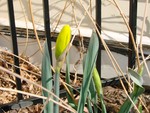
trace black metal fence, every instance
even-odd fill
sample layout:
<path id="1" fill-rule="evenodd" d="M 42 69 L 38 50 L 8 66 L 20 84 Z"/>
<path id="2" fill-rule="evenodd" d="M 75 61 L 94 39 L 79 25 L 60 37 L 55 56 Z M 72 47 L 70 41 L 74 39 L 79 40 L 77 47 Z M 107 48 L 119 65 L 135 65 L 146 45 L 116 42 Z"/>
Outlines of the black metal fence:
<path id="1" fill-rule="evenodd" d="M 14 11 L 13 0 L 7 0 L 8 6 L 8 11 L 10 23 L 11 36 L 13 45 L 13 53 L 16 55 L 18 55 L 18 51 L 17 40 L 16 31 L 15 20 Z M 21 95 L 19 92 L 17 96 L 18 100 L 19 101 L 10 103 L 4 105 L 0 105 L 0 112 L 12 110 L 14 105 L 18 105 L 18 108 L 22 108 L 25 107 L 23 103 L 26 103 L 31 102 L 31 105 L 35 105 L 36 104 L 44 102 L 41 100 L 43 99 L 35 98 L 23 99 L 22 93 Z M 52 56 L 51 44 L 52 38 L 51 36 L 50 25 L 49 0 L 43 0 L 44 22 L 45 32 L 45 36 L 47 39 L 50 56 Z M 136 40 L 136 30 L 137 12 L 137 0 L 129 0 L 130 5 L 129 20 L 129 24 L 134 37 L 134 40 Z M 128 67 L 132 68 L 135 64 L 135 52 L 132 43 L 130 33 L 129 36 L 129 41 L 128 45 L 129 49 L 128 50 Z M 100 32 L 101 30 L 101 11 L 101 0 L 96 0 L 96 20 L 99 30 Z M 97 68 L 100 74 L 101 72 L 101 54 L 102 46 L 100 40 L 99 41 L 100 45 L 98 57 L 97 62 Z M 19 78 L 16 78 L 17 90 L 22 90 L 21 81 Z M 16 57 L 14 57 L 14 61 L 15 65 L 19 67 L 19 59 Z M 14 70 L 17 74 L 20 74 L 20 69 L 15 67 Z M 52 63 L 52 58 L 51 61 Z M 60 92 L 63 93 L 65 92 Z"/>

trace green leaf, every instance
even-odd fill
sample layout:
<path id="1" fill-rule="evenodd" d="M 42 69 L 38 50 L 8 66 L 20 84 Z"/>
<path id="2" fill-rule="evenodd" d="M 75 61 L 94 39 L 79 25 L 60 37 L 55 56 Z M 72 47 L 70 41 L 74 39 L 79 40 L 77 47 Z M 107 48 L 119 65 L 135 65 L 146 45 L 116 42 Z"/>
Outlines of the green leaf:
<path id="1" fill-rule="evenodd" d="M 137 73 L 133 70 L 132 69 L 128 69 L 129 75 L 132 81 L 139 86 L 142 87 L 143 82 L 143 78 Z"/>
<path id="2" fill-rule="evenodd" d="M 65 25 L 61 30 L 58 36 L 56 41 L 55 56 L 57 60 L 62 60 L 62 58 L 61 58 L 65 51 L 70 41 L 71 37 L 71 30 L 69 25 Z"/>
<path id="3" fill-rule="evenodd" d="M 88 93 L 89 95 L 87 99 L 87 106 L 90 113 L 91 109 L 91 103 L 90 102 L 94 103 L 93 104 L 93 106 L 94 110 L 93 108 L 94 112 L 95 113 L 97 113 L 97 109 L 98 111 L 97 106 L 97 100 L 98 102 L 97 94 L 94 84 L 93 79 L 91 79 L 91 83 L 90 84 Z M 85 57 L 83 60 L 83 71 L 85 67 Z"/>
<path id="4" fill-rule="evenodd" d="M 140 113 L 142 113 L 142 107 L 141 102 L 138 106 L 138 111 L 139 109 Z"/>
<path id="5" fill-rule="evenodd" d="M 102 109 L 102 113 L 107 113 L 105 103 L 104 105 L 103 92 L 102 85 L 100 77 L 98 72 L 96 68 L 94 68 L 93 73 L 93 79 L 96 89 L 96 90 L 98 94 L 98 96 L 100 99 Z"/>
<path id="6" fill-rule="evenodd" d="M 88 96 L 87 101 L 87 105 L 88 111 L 89 113 L 93 113 L 92 105 L 91 100 L 91 96 L 92 98 L 90 91 L 88 95 L 87 98 Z M 95 111 L 95 113 L 96 113 L 96 112 Z"/>
<path id="7" fill-rule="evenodd" d="M 133 91 L 130 95 L 130 96 L 132 100 L 136 105 L 138 98 L 145 90 L 142 86 L 143 81 L 141 75 L 143 74 L 141 73 L 143 72 L 139 71 L 138 70 L 139 74 L 134 71 L 135 70 L 129 69 L 128 70 L 129 74 L 131 78 L 134 83 L 134 87 Z M 127 98 L 123 105 L 121 107 L 119 113 L 129 113 L 129 112 L 133 106 L 133 105 L 129 98 Z"/>
<path id="8" fill-rule="evenodd" d="M 69 90 L 69 92 L 67 92 L 67 96 L 68 102 L 73 108 L 77 109 L 77 108 L 74 97 L 73 96 L 73 92 L 72 87 L 71 89 L 68 85 L 67 87 Z M 69 57 L 69 53 L 67 53 L 66 64 L 66 83 L 69 84 L 70 84 L 70 66 Z M 69 93 L 70 91 L 71 95 Z"/>
<path id="9" fill-rule="evenodd" d="M 52 76 L 51 67 L 50 69 L 51 65 L 50 58 L 48 48 L 47 43 L 45 43 L 44 54 L 43 53 L 42 66 L 42 78 L 41 76 L 42 82 L 42 86 L 49 90 L 50 91 L 52 91 Z M 52 113 L 53 111 L 53 102 L 49 101 L 51 102 L 47 102 L 49 103 L 47 104 L 45 110 L 44 108 L 44 113 Z M 48 92 L 47 92 L 43 90 L 43 95 L 47 97 L 49 97 L 49 96 Z M 53 97 L 51 96 L 50 96 L 51 98 Z"/>
<path id="10" fill-rule="evenodd" d="M 136 104 L 139 96 L 144 92 L 144 88 L 140 87 L 137 85 L 137 89 L 133 91 L 130 95 L 131 98 L 134 103 Z M 133 106 L 132 102 L 128 99 L 130 98 L 127 98 L 123 105 L 121 107 L 119 113 L 129 113 L 129 112 Z"/>
<path id="11" fill-rule="evenodd" d="M 89 95 L 91 95 L 87 97 L 89 97 L 88 100 L 90 99 L 92 102 L 93 106 L 94 110 L 93 108 L 94 112 L 95 113 L 97 113 L 98 107 L 97 109 L 98 104 L 97 106 L 98 102 L 97 94 L 94 84 L 93 80 L 92 78 L 89 89 Z"/>
<path id="12" fill-rule="evenodd" d="M 87 95 L 91 81 L 92 77 L 93 68 L 94 68 L 97 57 L 97 54 L 99 46 L 99 41 L 96 33 L 93 32 L 92 36 L 90 40 L 88 49 L 87 54 L 85 60 L 83 74 L 83 79 L 81 88 L 80 92 L 80 96 L 78 104 L 78 108 L 77 109 L 78 113 L 83 113 L 83 111 L 85 104 L 87 96 Z"/>

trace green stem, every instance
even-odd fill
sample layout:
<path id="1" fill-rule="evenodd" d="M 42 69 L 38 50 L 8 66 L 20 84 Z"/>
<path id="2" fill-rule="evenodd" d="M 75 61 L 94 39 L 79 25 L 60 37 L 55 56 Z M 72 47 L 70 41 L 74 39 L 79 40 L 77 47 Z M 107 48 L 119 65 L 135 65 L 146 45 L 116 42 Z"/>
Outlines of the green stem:
<path id="1" fill-rule="evenodd" d="M 60 88 L 59 83 L 60 85 L 59 80 L 60 72 L 60 68 L 61 67 L 57 66 L 54 80 L 54 94 L 58 97 L 59 97 L 59 90 Z M 59 105 L 55 104 L 54 105 L 54 113 L 59 113 Z M 55 98 L 54 98 L 56 102 L 59 102 L 58 98 Z"/>
<path id="2" fill-rule="evenodd" d="M 52 77 L 53 79 L 52 74 L 50 67 L 51 62 L 50 59 L 48 48 L 47 43 L 45 43 L 44 54 L 43 53 L 42 64 L 42 68 L 41 66 L 42 70 L 42 74 L 41 78 L 42 82 L 42 86 L 50 91 L 52 91 L 52 86 L 53 88 L 52 83 Z M 52 113 L 53 111 L 53 103 L 54 102 L 50 101 L 46 104 L 46 107 L 44 109 L 44 113 Z M 43 92 L 42 92 L 45 97 L 48 97 L 53 98 L 48 92 L 43 90 Z M 43 100 L 43 103 L 45 103 L 45 100 Z"/>

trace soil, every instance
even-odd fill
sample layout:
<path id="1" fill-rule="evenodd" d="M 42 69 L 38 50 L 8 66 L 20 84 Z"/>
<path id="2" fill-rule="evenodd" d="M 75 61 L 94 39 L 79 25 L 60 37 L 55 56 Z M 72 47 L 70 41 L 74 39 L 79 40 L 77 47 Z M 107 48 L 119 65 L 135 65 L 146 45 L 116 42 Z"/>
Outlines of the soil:
<path id="1" fill-rule="evenodd" d="M 117 113 L 120 107 L 123 103 L 127 97 L 123 90 L 120 88 L 116 86 L 107 86 L 103 88 L 104 94 L 104 98 L 108 113 Z M 23 60 L 20 60 L 20 66 L 21 76 L 31 80 L 39 84 L 41 84 L 41 72 L 40 68 L 36 67 L 33 65 L 28 63 Z M 4 72 L 0 70 L 0 87 L 7 88 L 16 89 L 16 86 L 15 77 Z M 13 65 L 13 55 L 0 51 L 0 66 L 1 66 L 9 70 L 13 71 L 14 66 Z M 17 93 L 11 91 L 11 92 L 0 90 L 0 104 L 4 104 L 16 101 L 17 97 Z M 36 104 L 38 105 L 33 105 L 28 107 L 17 110 L 13 110 L 6 112 L 9 113 L 39 113 L 41 110 L 43 106 L 42 104 Z M 22 89 L 23 91 L 33 93 L 31 94 L 41 95 L 41 90 L 40 88 L 28 83 L 25 81 L 21 81 L 22 83 Z M 148 93 L 144 93 L 142 96 L 142 100 L 148 111 L 143 107 L 143 113 L 146 113 L 150 111 L 150 94 Z M 81 78 L 79 79 L 77 79 L 76 84 L 73 85 L 76 87 L 81 85 Z M 24 59 L 29 62 L 30 62 L 28 57 L 22 56 L 20 56 Z M 26 99 L 30 97 L 31 96 L 23 95 L 24 99 Z M 60 109 L 62 113 L 66 111 L 62 108 Z M 66 79 L 65 78 L 62 74 L 62 79 Z M 137 113 L 136 112 L 133 108 L 133 113 Z"/>

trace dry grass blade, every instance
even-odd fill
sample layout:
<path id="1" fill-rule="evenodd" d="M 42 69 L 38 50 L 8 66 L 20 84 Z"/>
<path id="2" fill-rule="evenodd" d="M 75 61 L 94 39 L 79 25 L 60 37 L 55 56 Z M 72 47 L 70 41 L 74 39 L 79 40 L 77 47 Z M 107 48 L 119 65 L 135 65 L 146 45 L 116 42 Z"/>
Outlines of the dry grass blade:
<path id="1" fill-rule="evenodd" d="M 143 17 L 142 29 L 140 39 L 140 49 L 143 61 L 146 69 L 149 76 L 150 78 L 150 72 L 148 68 L 148 66 L 144 57 L 144 54 L 142 45 L 142 41 L 144 29 L 144 27 L 147 15 L 148 7 L 148 0 L 145 0 L 145 4 L 144 17 L 143 15 L 144 19 Z"/>
<path id="2" fill-rule="evenodd" d="M 0 90 L 12 92 L 20 93 L 26 95 L 28 95 L 34 97 L 40 98 L 46 100 L 47 100 L 47 97 L 42 96 L 33 94 L 31 93 L 26 92 L 22 91 L 9 88 L 4 88 L 0 87 Z M 66 106 L 60 103 L 61 102 L 56 102 L 56 101 L 50 98 L 49 99 L 48 101 L 51 101 L 66 109 L 74 113 L 77 113 L 71 109 L 70 109 Z"/>
<path id="3" fill-rule="evenodd" d="M 50 94 L 44 103 L 44 107 L 43 105 L 42 109 L 40 113 L 43 113 L 45 108 L 46 108 L 46 106 L 51 98 L 50 99 Z M 54 100 L 56 103 L 55 104 L 57 103 L 59 103 Z M 58 105 L 59 105 L 60 104 L 58 104 Z"/>
<path id="4" fill-rule="evenodd" d="M 28 29 L 27 18 L 25 12 L 23 8 L 23 5 L 21 0 L 19 0 L 21 7 L 24 17 L 26 25 L 26 39 L 25 48 L 22 54 L 24 55 L 27 50 L 28 42 L 29 38 L 28 37 L 29 34 Z"/>
<path id="5" fill-rule="evenodd" d="M 54 31 L 55 33 L 57 26 L 58 28 L 58 26 L 63 15 L 65 10 L 70 4 L 67 5 L 68 1 L 66 1 L 63 9 L 61 13 L 57 22 L 56 21 L 56 25 Z"/>
<path id="6" fill-rule="evenodd" d="M 130 28 L 126 18 L 123 12 L 120 7 L 116 1 L 117 0 L 113 0 L 115 4 L 115 5 L 120 13 L 120 15 L 121 15 L 123 20 L 124 20 L 125 25 L 126 25 L 129 32 L 131 36 L 132 43 L 134 48 L 137 59 L 137 64 L 138 68 L 140 68 L 140 64 L 139 55 L 137 49 L 138 51 L 136 44 L 135 40 L 134 42 L 134 37 L 132 32 Z"/>
<path id="7" fill-rule="evenodd" d="M 0 65 L 0 70 L 5 71 L 3 72 L 9 73 L 9 74 L 21 79 L 22 80 L 23 80 L 36 86 L 47 92 L 51 95 L 56 98 L 58 98 L 58 99 L 60 102 L 61 103 L 67 107 L 73 112 L 77 112 L 62 100 L 55 95 L 51 92 L 45 88 L 38 84 L 32 81 L 20 76 L 20 75 L 17 74 L 12 72 L 11 71 L 6 69 L 1 66 Z"/>
<path id="8" fill-rule="evenodd" d="M 29 5 L 31 18 L 34 32 L 35 36 L 36 36 L 37 42 L 42 53 L 43 53 L 42 47 L 40 43 L 38 35 L 36 29 L 35 25 L 34 20 L 32 9 L 32 5 L 31 1 L 33 0 L 29 0 Z"/>

